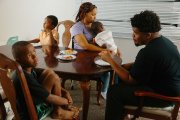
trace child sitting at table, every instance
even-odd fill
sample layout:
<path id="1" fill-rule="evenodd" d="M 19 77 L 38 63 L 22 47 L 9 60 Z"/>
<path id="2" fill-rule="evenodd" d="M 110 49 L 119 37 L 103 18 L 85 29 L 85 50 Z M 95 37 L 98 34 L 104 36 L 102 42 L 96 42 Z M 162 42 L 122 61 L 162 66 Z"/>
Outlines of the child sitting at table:
<path id="1" fill-rule="evenodd" d="M 117 47 L 114 42 L 114 40 L 112 36 L 112 32 L 110 31 L 105 31 L 104 27 L 102 23 L 98 21 L 94 21 L 96 22 L 93 22 L 91 26 L 91 30 L 94 36 L 95 36 L 94 41 L 96 43 L 100 46 L 103 47 L 105 47 L 109 50 L 114 54 L 118 53 L 117 52 Z"/>
<path id="2" fill-rule="evenodd" d="M 57 30 L 55 28 L 58 24 L 58 20 L 56 16 L 52 15 L 48 15 L 45 19 L 43 26 L 44 29 L 43 29 L 39 35 L 39 38 L 37 38 L 33 40 L 30 41 L 30 43 L 39 43 L 39 41 L 41 45 L 58 45 L 59 43 L 59 34 Z"/>
<path id="3" fill-rule="evenodd" d="M 25 75 L 30 92 L 32 96 L 33 101 L 36 106 L 38 117 L 39 119 L 44 117 L 51 112 L 52 112 L 52 118 L 59 119 L 71 119 L 77 118 L 79 112 L 78 108 L 74 107 L 66 107 L 72 105 L 72 99 L 68 91 L 67 91 L 61 87 L 61 80 L 57 74 L 53 71 L 49 69 L 43 70 L 44 71 L 39 71 L 35 68 L 38 63 L 38 61 L 35 49 L 29 42 L 25 41 L 19 41 L 12 46 L 12 52 L 15 59 L 22 67 L 23 71 Z M 17 76 L 17 75 L 16 71 L 13 75 L 13 82 L 15 86 L 17 97 L 17 107 L 21 116 L 22 119 L 28 119 L 28 116 L 25 102 L 21 87 L 20 82 Z M 42 110 L 41 108 L 49 108 L 43 111 Z"/>

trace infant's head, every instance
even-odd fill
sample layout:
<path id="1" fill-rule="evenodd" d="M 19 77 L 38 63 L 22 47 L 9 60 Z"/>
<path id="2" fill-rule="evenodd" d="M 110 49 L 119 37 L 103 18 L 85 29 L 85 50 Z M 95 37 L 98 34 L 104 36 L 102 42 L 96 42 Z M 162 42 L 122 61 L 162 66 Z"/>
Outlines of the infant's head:
<path id="1" fill-rule="evenodd" d="M 104 27 L 102 23 L 98 21 L 94 21 L 96 22 L 93 22 L 91 26 L 91 30 L 94 36 L 95 36 L 99 33 L 103 31 L 104 31 Z"/>

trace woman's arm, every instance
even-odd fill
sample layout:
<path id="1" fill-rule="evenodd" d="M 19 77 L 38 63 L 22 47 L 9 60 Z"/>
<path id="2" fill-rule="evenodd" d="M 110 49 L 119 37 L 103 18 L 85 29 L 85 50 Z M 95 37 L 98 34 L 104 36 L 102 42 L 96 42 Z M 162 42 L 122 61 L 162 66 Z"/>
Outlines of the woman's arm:
<path id="1" fill-rule="evenodd" d="M 79 34 L 75 36 L 75 39 L 77 42 L 83 49 L 93 51 L 100 51 L 107 50 L 102 48 L 101 48 L 92 44 L 89 44 L 87 41 L 87 40 L 83 34 Z"/>

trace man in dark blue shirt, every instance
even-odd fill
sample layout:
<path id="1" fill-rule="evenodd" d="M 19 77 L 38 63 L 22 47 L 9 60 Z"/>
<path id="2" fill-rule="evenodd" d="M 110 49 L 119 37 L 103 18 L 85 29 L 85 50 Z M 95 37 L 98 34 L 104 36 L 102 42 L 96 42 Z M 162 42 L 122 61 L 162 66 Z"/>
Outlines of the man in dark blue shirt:
<path id="1" fill-rule="evenodd" d="M 123 65 L 119 67 L 111 58 L 109 52 L 105 51 L 101 52 L 100 55 L 102 59 L 110 63 L 112 67 L 115 71 L 121 81 L 120 85 L 114 85 L 109 88 L 107 98 L 106 111 L 105 116 L 105 120 L 116 120 L 123 119 L 123 109 L 125 105 L 138 105 L 139 102 L 137 97 L 134 95 L 134 91 L 139 90 L 144 90 L 151 91 L 165 95 L 170 96 L 180 96 L 180 55 L 178 51 L 176 46 L 168 39 L 160 34 L 161 27 L 159 17 L 152 11 L 145 10 L 147 11 L 143 11 L 139 14 L 134 15 L 131 19 L 131 23 L 133 31 L 133 39 L 136 46 L 145 45 L 145 47 L 141 49 L 136 57 L 135 62 Z M 165 107 L 173 104 L 171 103 L 156 99 L 151 99 L 147 98 L 149 99 L 145 99 L 144 106 L 161 107 Z"/>

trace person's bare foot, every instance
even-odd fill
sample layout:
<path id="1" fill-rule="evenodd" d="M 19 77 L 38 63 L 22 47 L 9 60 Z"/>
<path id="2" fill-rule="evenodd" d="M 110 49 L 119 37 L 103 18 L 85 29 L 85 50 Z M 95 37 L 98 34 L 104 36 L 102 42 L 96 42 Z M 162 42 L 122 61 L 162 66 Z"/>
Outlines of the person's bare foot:
<path id="1" fill-rule="evenodd" d="M 65 110 L 60 107 L 59 108 L 53 111 L 51 115 L 52 118 L 55 119 L 70 120 L 78 120 L 79 116 L 79 111 L 73 111 Z"/>
<path id="2" fill-rule="evenodd" d="M 74 112 L 78 111 L 81 111 L 82 109 L 82 107 L 77 107 L 72 105 L 68 105 L 66 109 L 72 111 L 76 111 Z"/>

